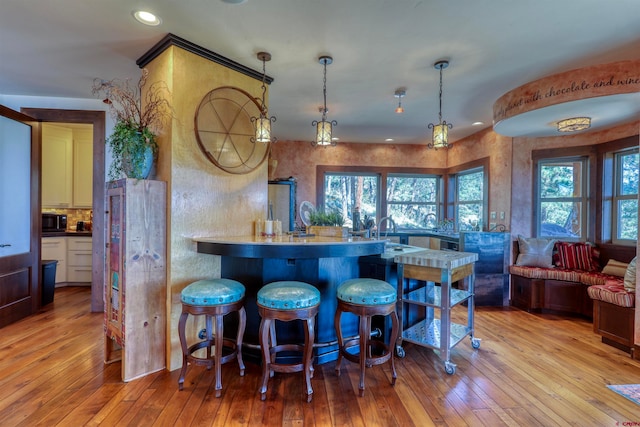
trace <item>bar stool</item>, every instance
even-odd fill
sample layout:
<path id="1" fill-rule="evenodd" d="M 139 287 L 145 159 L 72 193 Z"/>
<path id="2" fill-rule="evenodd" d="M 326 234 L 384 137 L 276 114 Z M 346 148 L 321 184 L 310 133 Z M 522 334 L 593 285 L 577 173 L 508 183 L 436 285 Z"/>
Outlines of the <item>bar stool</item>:
<path id="1" fill-rule="evenodd" d="M 183 356 L 183 364 L 179 379 L 179 390 L 183 389 L 184 380 L 188 364 L 206 366 L 208 370 L 215 365 L 215 393 L 216 397 L 220 397 L 222 388 L 221 377 L 221 366 L 236 357 L 240 368 L 240 375 L 244 376 L 245 368 L 242 357 L 242 344 L 246 323 L 246 314 L 244 306 L 245 296 L 245 286 L 234 280 L 221 278 L 195 281 L 183 289 L 181 293 L 182 311 L 178 325 L 178 330 Z M 186 321 L 189 315 L 206 315 L 206 338 L 188 347 L 185 334 Z M 223 331 L 223 318 L 226 314 L 238 311 L 239 318 L 237 336 L 236 340 L 224 338 Z M 197 356 L 193 353 L 206 348 L 206 356 Z M 212 334 L 212 318 L 215 318 L 215 333 Z M 214 347 L 214 355 L 211 351 L 212 346 Z M 223 348 L 227 350 L 223 356 Z"/>
<path id="2" fill-rule="evenodd" d="M 257 295 L 257 305 L 261 320 L 259 334 L 259 340 L 262 351 L 263 378 L 260 390 L 262 400 L 266 399 L 267 384 L 270 376 L 275 372 L 289 373 L 303 371 L 307 390 L 307 402 L 311 402 L 313 391 L 311 384 L 311 378 L 313 374 L 312 360 L 314 337 L 314 319 L 319 310 L 320 298 L 320 292 L 314 287 L 307 283 L 295 281 L 278 281 L 266 285 L 260 289 Z M 285 321 L 302 320 L 307 324 L 304 330 L 304 344 L 277 344 L 275 333 L 275 320 Z M 284 351 L 302 352 L 302 359 L 300 363 L 276 363 L 276 354 Z"/>
<path id="3" fill-rule="evenodd" d="M 396 376 L 394 357 L 394 351 L 399 328 L 398 317 L 396 311 L 397 290 L 387 282 L 381 280 L 365 278 L 346 280 L 337 288 L 337 296 L 338 302 L 334 320 L 338 340 L 339 352 L 336 368 L 336 374 L 340 375 L 341 362 L 343 357 L 352 362 L 360 364 L 359 396 L 364 396 L 364 386 L 365 368 L 381 364 L 390 360 L 391 364 L 392 376 L 391 384 L 395 386 Z M 381 341 L 371 339 L 371 319 L 376 315 L 391 316 L 392 330 L 388 345 Z M 359 316 L 359 336 L 345 341 L 343 337 L 340 321 L 343 312 L 348 312 Z M 354 347 L 360 348 L 358 353 L 350 351 Z M 375 356 L 372 350 L 377 350 Z"/>

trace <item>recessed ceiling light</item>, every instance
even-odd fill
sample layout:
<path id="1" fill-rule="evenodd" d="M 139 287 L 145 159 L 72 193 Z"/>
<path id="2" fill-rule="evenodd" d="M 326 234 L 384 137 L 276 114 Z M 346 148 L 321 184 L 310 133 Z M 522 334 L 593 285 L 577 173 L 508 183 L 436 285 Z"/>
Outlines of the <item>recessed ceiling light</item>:
<path id="1" fill-rule="evenodd" d="M 475 126 L 484 125 L 484 122 L 480 121 L 475 121 L 477 122 L 473 122 L 472 125 Z"/>
<path id="2" fill-rule="evenodd" d="M 385 142 L 392 142 L 395 140 L 392 138 L 387 138 L 386 137 Z"/>
<path id="3" fill-rule="evenodd" d="M 339 141 L 340 138 L 336 137 L 332 137 L 331 140 L 334 141 Z"/>
<path id="4" fill-rule="evenodd" d="M 161 19 L 152 13 L 145 11 L 139 10 L 137 11 L 133 11 L 132 16 L 139 22 L 146 25 L 153 26 L 157 26 L 161 24 Z"/>
<path id="5" fill-rule="evenodd" d="M 248 0 L 222 0 L 222 2 L 230 4 L 241 4 L 246 2 Z"/>

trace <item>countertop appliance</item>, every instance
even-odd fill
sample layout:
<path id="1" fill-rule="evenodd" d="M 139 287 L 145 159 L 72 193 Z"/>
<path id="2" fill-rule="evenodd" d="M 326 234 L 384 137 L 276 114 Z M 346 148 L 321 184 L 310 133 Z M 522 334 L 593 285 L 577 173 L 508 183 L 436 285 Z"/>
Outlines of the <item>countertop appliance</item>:
<path id="1" fill-rule="evenodd" d="M 62 214 L 46 213 L 42 213 L 42 232 L 48 232 L 65 231 L 67 227 L 67 215 Z"/>

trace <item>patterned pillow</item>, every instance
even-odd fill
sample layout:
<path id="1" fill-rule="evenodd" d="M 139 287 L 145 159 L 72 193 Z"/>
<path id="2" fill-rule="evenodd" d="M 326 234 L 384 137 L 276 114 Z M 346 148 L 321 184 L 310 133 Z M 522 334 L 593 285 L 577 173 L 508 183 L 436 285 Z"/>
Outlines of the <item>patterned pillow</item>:
<path id="1" fill-rule="evenodd" d="M 602 273 L 613 276 L 624 277 L 628 267 L 628 263 L 621 262 L 614 259 L 610 259 L 602 271 Z"/>
<path id="2" fill-rule="evenodd" d="M 593 252 L 592 245 L 580 242 L 576 243 L 564 242 L 557 242 L 556 246 L 558 258 L 556 265 L 561 268 L 586 271 L 597 271 L 599 267 L 593 259 Z"/>
<path id="3" fill-rule="evenodd" d="M 516 265 L 521 266 L 552 268 L 554 267 L 552 259 L 553 250 L 556 240 L 552 239 L 534 238 L 526 238 L 518 234 L 519 253 L 516 261 Z"/>
<path id="4" fill-rule="evenodd" d="M 631 292 L 635 292 L 636 286 L 636 257 L 634 257 L 629 264 L 624 276 L 624 286 L 626 290 Z"/>

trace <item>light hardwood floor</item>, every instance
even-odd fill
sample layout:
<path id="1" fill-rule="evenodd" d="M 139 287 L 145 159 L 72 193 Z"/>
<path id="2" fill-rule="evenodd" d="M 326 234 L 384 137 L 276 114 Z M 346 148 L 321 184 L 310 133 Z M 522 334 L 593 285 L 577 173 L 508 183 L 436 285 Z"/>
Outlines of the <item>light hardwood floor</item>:
<path id="1" fill-rule="evenodd" d="M 514 309 L 478 308 L 476 312 L 476 336 L 482 339 L 481 348 L 473 351 L 468 339 L 454 347 L 451 359 L 458 367 L 455 375 L 447 375 L 435 351 L 409 344 L 405 345 L 406 358 L 397 360 L 398 379 L 394 388 L 389 384 L 390 370 L 387 364 L 367 369 L 365 397 L 358 397 L 358 374 L 356 364 L 344 363 L 341 377 L 334 375 L 335 362 L 316 366 L 313 380 L 314 396 L 311 404 L 304 402 L 302 374 L 278 374 L 270 381 L 267 400 L 261 402 L 258 391 L 260 367 L 248 362 L 245 377 L 239 377 L 237 365 L 233 363 L 223 365 L 223 396 L 215 399 L 213 371 L 198 367 L 189 368 L 183 391 L 178 391 L 178 371 L 156 373 L 128 383 L 120 382 L 120 364 L 103 365 L 102 313 L 89 313 L 90 289 L 69 287 L 56 289 L 55 302 L 36 315 L 0 330 L 0 426 L 70 426 L 91 425 L 124 426 L 166 425 L 205 426 L 265 425 L 346 426 L 500 426 L 538 425 L 611 426 L 640 424 L 640 407 L 606 388 L 607 384 L 640 383 L 640 362 L 632 360 L 627 354 L 601 343 L 587 320 L 547 315 L 535 315 Z"/>

